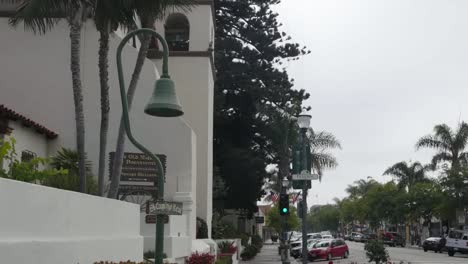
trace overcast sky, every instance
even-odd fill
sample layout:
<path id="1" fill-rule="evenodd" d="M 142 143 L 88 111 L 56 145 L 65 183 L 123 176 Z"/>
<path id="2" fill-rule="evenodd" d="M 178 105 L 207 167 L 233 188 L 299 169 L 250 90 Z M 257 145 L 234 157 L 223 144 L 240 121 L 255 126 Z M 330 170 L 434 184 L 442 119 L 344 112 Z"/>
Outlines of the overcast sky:
<path id="1" fill-rule="evenodd" d="M 464 0 L 284 0 L 275 9 L 280 15 L 284 31 L 290 34 L 294 41 L 306 45 L 312 53 L 290 64 L 288 70 L 291 77 L 295 79 L 296 88 L 305 88 L 312 96 L 306 103 L 312 107 L 312 125 L 314 129 L 332 132 L 342 142 L 343 150 L 335 152 L 340 164 L 337 170 L 326 172 L 321 183 L 314 182 L 308 204 L 322 204 L 331 202 L 334 197 L 344 198 L 346 186 L 356 180 L 370 176 L 379 181 L 387 181 L 392 178 L 381 175 L 388 166 L 400 161 L 417 160 L 425 163 L 429 162 L 432 151 L 416 151 L 414 145 L 419 137 L 431 133 L 435 124 L 446 123 L 453 127 L 460 121 L 468 117 L 468 15 L 468 1 Z"/>

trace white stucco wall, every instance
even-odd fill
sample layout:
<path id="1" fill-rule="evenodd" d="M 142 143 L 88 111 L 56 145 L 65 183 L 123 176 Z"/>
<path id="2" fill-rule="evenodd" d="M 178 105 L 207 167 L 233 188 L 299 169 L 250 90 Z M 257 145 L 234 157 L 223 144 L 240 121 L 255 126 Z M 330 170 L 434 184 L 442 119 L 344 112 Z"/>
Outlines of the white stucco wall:
<path id="1" fill-rule="evenodd" d="M 48 157 L 48 145 L 49 141 L 45 135 L 37 133 L 34 128 L 22 126 L 19 121 L 8 120 L 8 126 L 13 129 L 11 134 L 5 136 L 4 140 L 9 140 L 9 138 L 14 138 L 16 141 L 15 148 L 17 155 L 17 159 L 21 161 L 21 155 L 22 151 L 30 151 L 34 153 L 39 157 Z M 8 162 L 4 160 L 3 168 L 8 168 Z"/>
<path id="2" fill-rule="evenodd" d="M 103 198 L 26 183 L 0 178 L 0 211 L 4 212 L 1 217 L 0 224 L 0 263 L 22 263 L 56 264 L 71 263 L 90 264 L 101 260 L 118 261 L 127 260 L 142 261 L 143 241 L 139 231 L 139 206 L 124 202 Z"/>
<path id="3" fill-rule="evenodd" d="M 193 5 L 190 11 L 178 10 L 177 9 L 172 13 L 179 13 L 184 14 L 187 18 L 190 24 L 190 34 L 189 51 L 207 51 L 210 43 L 214 41 L 214 36 L 213 17 L 212 13 L 211 6 L 207 5 Z M 155 25 L 156 31 L 164 34 L 164 27 L 166 19 L 171 13 L 168 13 L 165 18 L 159 21 Z"/>
<path id="4" fill-rule="evenodd" d="M 52 31 L 43 36 L 36 36 L 29 32 L 25 32 L 21 25 L 15 30 L 8 25 L 7 18 L 0 18 L 0 30 L 2 37 L 0 44 L 0 101 L 56 132 L 60 134 L 48 153 L 52 154 L 61 146 L 75 149 L 75 127 L 73 101 L 69 63 L 69 35 L 67 23 L 63 21 Z M 186 193 L 190 200 L 196 200 L 196 187 L 193 183 L 196 178 L 196 166 L 193 162 L 196 151 L 196 138 L 191 128 L 185 123 L 184 118 L 158 118 L 145 115 L 143 109 L 152 93 L 157 73 L 155 66 L 148 59 L 141 73 L 130 116 L 134 135 L 141 143 L 153 151 L 167 156 L 167 166 L 165 199 L 172 201 L 178 192 Z M 86 134 L 86 152 L 93 165 L 93 171 L 97 174 L 99 146 L 100 112 L 98 68 L 98 35 L 93 24 L 90 20 L 84 26 L 82 36 L 82 51 L 81 55 Z M 117 36 L 112 36 L 110 46 L 109 68 L 110 95 L 111 111 L 107 153 L 114 151 L 116 142 L 121 114 L 121 109 L 115 61 L 116 48 L 121 39 Z M 128 86 L 138 51 L 129 46 L 124 49 L 123 56 L 125 77 Z M 138 152 L 127 140 L 126 152 Z M 193 211 L 186 223 L 195 223 L 195 208 Z M 108 179 L 108 164 L 106 164 L 106 179 Z M 195 238 L 194 233 L 188 233 L 189 237 Z M 172 72 L 171 76 L 177 76 L 177 72 Z"/>
<path id="5" fill-rule="evenodd" d="M 193 129 L 197 137 L 197 197 L 196 201 L 197 215 L 207 221 L 209 231 L 211 234 L 212 208 L 212 186 L 213 148 L 213 109 L 214 83 L 213 74 L 214 70 L 209 57 L 170 56 L 169 61 L 169 68 L 172 78 L 177 82 L 177 90 L 181 103 L 184 107 L 185 114 L 184 118 Z M 192 7 L 191 12 L 184 13 L 189 21 L 190 25 L 190 44 L 189 51 L 208 51 L 210 43 L 214 41 L 212 9 L 210 5 L 200 5 Z M 156 30 L 164 35 L 164 20 L 156 23 Z M 161 70 L 161 60 L 153 60 Z"/>

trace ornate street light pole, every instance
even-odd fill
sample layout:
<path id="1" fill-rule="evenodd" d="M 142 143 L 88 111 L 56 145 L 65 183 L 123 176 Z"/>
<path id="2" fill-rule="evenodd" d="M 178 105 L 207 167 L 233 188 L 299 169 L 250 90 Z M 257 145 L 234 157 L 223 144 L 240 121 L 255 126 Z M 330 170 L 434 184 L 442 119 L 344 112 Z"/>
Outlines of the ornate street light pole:
<path id="1" fill-rule="evenodd" d="M 145 113 L 152 116 L 165 117 L 177 117 L 183 115 L 183 112 L 175 92 L 175 86 L 168 73 L 168 61 L 169 51 L 168 46 L 165 40 L 160 34 L 153 30 L 149 29 L 138 29 L 127 34 L 120 43 L 117 50 L 117 65 L 122 107 L 122 118 L 127 136 L 133 145 L 151 158 L 156 164 L 160 173 L 157 183 L 156 197 L 158 202 L 162 202 L 164 198 L 164 191 L 165 173 L 161 162 L 158 157 L 138 142 L 132 135 L 128 110 L 128 104 L 123 73 L 121 56 L 122 50 L 129 39 L 136 35 L 141 33 L 150 34 L 159 39 L 163 47 L 163 71 L 160 79 L 156 81 L 153 94 L 145 108 Z M 164 239 L 164 215 L 158 214 L 156 221 L 155 250 L 155 264 L 162 264 L 163 259 Z"/>
<path id="2" fill-rule="evenodd" d="M 302 190 L 303 199 L 302 204 L 302 210 L 303 214 L 302 223 L 302 263 L 305 264 L 308 262 L 307 235 L 307 228 L 306 224 L 307 214 L 307 197 L 308 187 L 305 180 L 303 183 Z M 302 171 L 309 169 L 307 165 L 308 164 L 307 157 L 307 138 L 306 133 L 310 125 L 311 115 L 298 115 L 298 125 L 300 129 L 302 137 L 302 158 L 301 167 Z"/>

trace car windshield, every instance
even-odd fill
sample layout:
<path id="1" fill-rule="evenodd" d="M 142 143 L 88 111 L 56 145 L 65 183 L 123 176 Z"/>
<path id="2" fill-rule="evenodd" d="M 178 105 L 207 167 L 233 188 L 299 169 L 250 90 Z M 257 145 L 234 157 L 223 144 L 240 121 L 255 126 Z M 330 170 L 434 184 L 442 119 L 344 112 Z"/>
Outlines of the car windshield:
<path id="1" fill-rule="evenodd" d="M 314 245 L 313 247 L 316 248 L 325 248 L 329 247 L 330 243 L 329 241 L 322 241 L 324 242 L 319 242 Z"/>

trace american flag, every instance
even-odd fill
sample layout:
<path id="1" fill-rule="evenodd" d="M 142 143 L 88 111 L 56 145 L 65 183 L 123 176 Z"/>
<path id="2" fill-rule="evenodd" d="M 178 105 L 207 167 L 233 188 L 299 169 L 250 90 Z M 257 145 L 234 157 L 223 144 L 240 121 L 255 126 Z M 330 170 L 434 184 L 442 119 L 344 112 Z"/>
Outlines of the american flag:
<path id="1" fill-rule="evenodd" d="M 279 198 L 279 194 L 277 193 L 275 193 L 271 192 L 270 197 L 271 195 L 271 200 L 274 204 L 275 203 L 277 202 Z"/>

